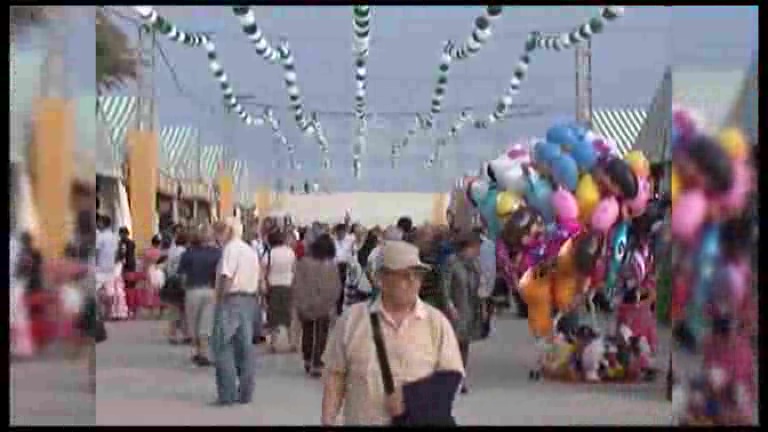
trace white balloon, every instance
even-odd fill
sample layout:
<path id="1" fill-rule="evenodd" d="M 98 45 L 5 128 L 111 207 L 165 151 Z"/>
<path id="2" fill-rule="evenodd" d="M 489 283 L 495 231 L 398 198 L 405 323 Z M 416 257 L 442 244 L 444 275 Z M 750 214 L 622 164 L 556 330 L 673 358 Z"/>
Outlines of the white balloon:
<path id="1" fill-rule="evenodd" d="M 496 177 L 499 189 L 513 191 L 517 193 L 521 193 L 525 190 L 527 182 L 523 169 L 523 165 L 530 162 L 530 157 L 526 156 L 522 156 L 514 159 L 510 158 L 506 152 L 496 159 L 490 162 L 491 169 Z"/>

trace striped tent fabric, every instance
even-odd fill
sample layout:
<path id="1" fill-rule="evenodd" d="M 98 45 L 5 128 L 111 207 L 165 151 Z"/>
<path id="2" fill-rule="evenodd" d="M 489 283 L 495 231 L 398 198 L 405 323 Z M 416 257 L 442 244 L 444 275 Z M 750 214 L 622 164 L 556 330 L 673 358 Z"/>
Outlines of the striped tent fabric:
<path id="1" fill-rule="evenodd" d="M 224 153 L 224 147 L 219 145 L 210 145 L 208 146 L 201 146 L 200 151 L 199 168 L 201 177 L 207 181 L 213 181 L 216 177 L 220 163 L 223 159 Z"/>
<path id="2" fill-rule="evenodd" d="M 735 126 L 741 129 L 745 134 L 753 145 L 757 144 L 758 114 L 758 74 L 757 55 L 755 55 L 746 73 L 738 99 L 734 103 L 729 116 L 722 126 Z"/>
<path id="3" fill-rule="evenodd" d="M 160 168 L 172 178 L 180 178 L 184 177 L 189 166 L 186 162 L 191 159 L 194 159 L 195 144 L 197 139 L 198 129 L 186 126 L 166 126 L 161 129 L 160 138 Z"/>
<path id="4" fill-rule="evenodd" d="M 672 89 L 672 75 L 671 68 L 667 68 L 649 109 L 647 118 L 636 140 L 634 148 L 641 150 L 650 161 L 659 161 L 668 160 L 671 151 Z"/>
<path id="5" fill-rule="evenodd" d="M 617 143 L 619 155 L 623 157 L 627 153 L 633 148 L 636 139 L 647 117 L 647 112 L 643 109 L 630 108 L 628 109 L 597 109 L 592 111 L 592 129 L 599 134 L 605 137 L 613 139 Z"/>
<path id="6" fill-rule="evenodd" d="M 137 98 L 134 96 L 116 96 L 99 96 L 97 100 L 98 102 L 98 118 L 106 125 L 110 143 L 116 156 L 115 161 L 123 161 L 123 157 L 127 132 L 132 122 L 135 118 L 135 114 L 137 105 Z"/>

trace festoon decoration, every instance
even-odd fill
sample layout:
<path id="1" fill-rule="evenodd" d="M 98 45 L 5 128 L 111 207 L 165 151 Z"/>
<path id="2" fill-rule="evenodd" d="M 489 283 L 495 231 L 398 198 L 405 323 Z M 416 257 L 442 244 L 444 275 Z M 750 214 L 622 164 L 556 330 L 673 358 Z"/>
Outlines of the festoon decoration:
<path id="1" fill-rule="evenodd" d="M 473 31 L 464 44 L 457 48 L 455 43 L 449 40 L 445 44 L 442 52 L 437 83 L 432 96 L 430 113 L 426 115 L 417 115 L 414 125 L 408 131 L 400 144 L 401 148 L 407 147 L 410 140 L 419 130 L 427 130 L 433 128 L 435 117 L 442 111 L 442 100 L 445 94 L 450 67 L 453 60 L 465 60 L 477 54 L 492 34 L 491 23 L 502 14 L 502 6 L 487 6 L 483 14 L 475 19 Z"/>
<path id="2" fill-rule="evenodd" d="M 433 166 L 436 161 L 440 159 L 440 153 L 441 149 L 449 144 L 451 140 L 455 139 L 459 132 L 465 125 L 474 121 L 471 109 L 467 108 L 462 110 L 457 120 L 452 124 L 446 137 L 435 140 L 435 149 L 428 160 L 427 164 L 425 164 L 428 168 Z"/>
<path id="3" fill-rule="evenodd" d="M 295 60 L 287 40 L 281 39 L 277 47 L 272 46 L 259 27 L 256 22 L 254 14 L 248 6 L 235 6 L 231 8 L 234 14 L 239 20 L 243 31 L 253 46 L 257 54 L 269 63 L 280 65 L 284 68 L 284 79 L 289 98 L 289 105 L 299 128 L 304 134 L 311 135 L 315 132 L 314 127 L 304 110 L 300 89 L 297 83 L 297 75 L 295 71 Z"/>
<path id="4" fill-rule="evenodd" d="M 286 149 L 288 156 L 289 169 L 293 171 L 297 169 L 298 165 L 295 156 L 295 146 L 287 140 L 281 130 L 279 120 L 274 115 L 274 113 L 271 107 L 266 107 L 264 110 L 263 118 L 270 127 L 272 131 L 273 139 Z"/>
<path id="5" fill-rule="evenodd" d="M 263 126 L 263 120 L 246 112 L 243 106 L 239 103 L 227 76 L 218 60 L 215 45 L 208 35 L 201 33 L 193 33 L 181 31 L 172 23 L 158 14 L 152 6 L 135 6 L 134 9 L 145 23 L 173 41 L 191 47 L 198 47 L 203 46 L 207 52 L 209 67 L 218 81 L 221 88 L 226 105 L 232 112 L 236 113 L 243 122 L 250 126 Z"/>
<path id="6" fill-rule="evenodd" d="M 488 116 L 487 120 L 479 120 L 475 122 L 475 128 L 484 129 L 497 122 L 504 119 L 509 110 L 514 98 L 519 92 L 522 81 L 526 78 L 530 61 L 530 55 L 537 49 L 558 51 L 570 48 L 577 44 L 590 39 L 594 35 L 602 32 L 607 22 L 613 21 L 624 14 L 624 8 L 620 6 L 608 6 L 601 9 L 600 14 L 571 32 L 562 33 L 557 35 L 544 35 L 540 32 L 532 32 L 526 40 L 524 52 L 520 57 L 514 71 L 513 76 L 505 93 L 497 102 L 494 112 Z"/>
<path id="7" fill-rule="evenodd" d="M 356 89 L 355 98 L 355 116 L 357 120 L 356 133 L 355 139 L 353 143 L 353 173 L 355 178 L 359 179 L 361 175 L 361 164 L 360 157 L 366 146 L 367 132 L 366 105 L 367 73 L 367 62 L 369 47 L 371 8 L 367 5 L 357 5 L 353 7 L 353 32 L 354 36 L 355 72 Z"/>

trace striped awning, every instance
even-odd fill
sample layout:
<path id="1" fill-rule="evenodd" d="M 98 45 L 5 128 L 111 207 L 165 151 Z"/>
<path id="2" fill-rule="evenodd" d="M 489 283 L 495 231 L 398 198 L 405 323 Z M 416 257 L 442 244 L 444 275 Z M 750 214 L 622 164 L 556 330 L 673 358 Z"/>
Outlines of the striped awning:
<path id="1" fill-rule="evenodd" d="M 622 156 L 631 151 L 646 119 L 648 113 L 643 109 L 633 109 L 597 109 L 592 111 L 592 129 L 600 135 L 612 139 L 616 142 L 620 156 Z"/>
<path id="2" fill-rule="evenodd" d="M 185 126 L 166 126 L 161 129 L 160 136 L 160 167 L 166 174 L 173 178 L 183 178 L 193 174 L 189 172 L 190 164 L 187 162 L 194 160 L 197 140 L 199 132 L 197 128 Z"/>
<path id="3" fill-rule="evenodd" d="M 224 154 L 224 147 L 219 145 L 210 145 L 208 146 L 201 146 L 200 149 L 199 164 L 200 174 L 206 181 L 213 181 L 216 177 L 220 164 L 223 160 Z"/>
<path id="4" fill-rule="evenodd" d="M 105 126 L 109 141 L 117 160 L 122 162 L 125 146 L 125 139 L 132 120 L 135 118 L 135 114 L 137 103 L 137 98 L 133 96 L 98 96 L 98 103 L 99 107 L 98 117 Z"/>

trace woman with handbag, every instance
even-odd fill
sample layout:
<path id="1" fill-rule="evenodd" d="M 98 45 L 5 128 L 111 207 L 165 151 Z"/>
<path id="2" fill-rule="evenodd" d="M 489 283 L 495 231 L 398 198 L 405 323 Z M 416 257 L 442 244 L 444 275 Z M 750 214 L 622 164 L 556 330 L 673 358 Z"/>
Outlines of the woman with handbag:
<path id="1" fill-rule="evenodd" d="M 297 314 L 302 324 L 302 350 L 305 372 L 314 378 L 319 378 L 322 374 L 323 364 L 321 359 L 325 346 L 333 312 L 338 298 L 342 291 L 340 276 L 334 258 L 336 254 L 334 242 L 329 234 L 323 234 L 315 240 L 310 247 L 310 254 L 298 263 L 293 284 L 294 302 Z"/>

